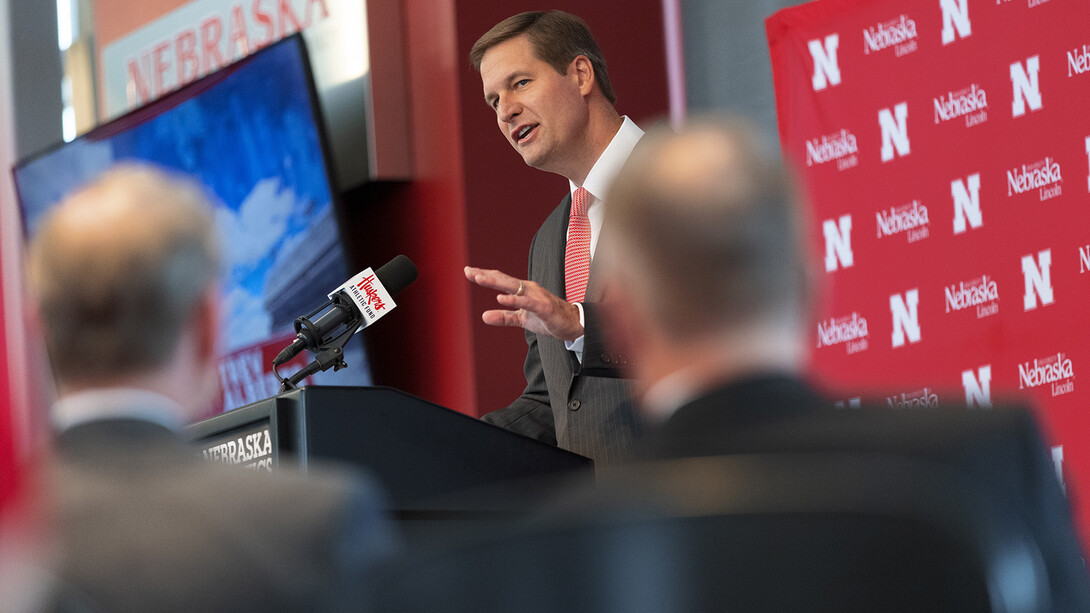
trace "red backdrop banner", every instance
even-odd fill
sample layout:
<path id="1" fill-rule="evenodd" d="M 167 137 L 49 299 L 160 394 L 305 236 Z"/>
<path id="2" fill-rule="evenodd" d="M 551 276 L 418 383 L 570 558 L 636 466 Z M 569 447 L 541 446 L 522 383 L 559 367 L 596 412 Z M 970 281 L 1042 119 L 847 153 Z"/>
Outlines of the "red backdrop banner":
<path id="1" fill-rule="evenodd" d="M 898 409 L 961 403 L 983 407 L 1012 396 L 1029 400 L 1038 411 L 1053 446 L 1053 458 L 1070 494 L 1090 495 L 1090 329 L 1081 326 L 1090 297 L 1090 35 L 1090 3 L 1079 0 L 823 0 L 778 12 L 767 20 L 783 153 L 796 167 L 809 197 L 813 246 L 824 276 L 825 293 L 814 335 L 814 372 L 842 393 L 842 401 L 879 396 Z M 1090 503 L 1075 508 L 1084 535 L 1090 523 Z"/>

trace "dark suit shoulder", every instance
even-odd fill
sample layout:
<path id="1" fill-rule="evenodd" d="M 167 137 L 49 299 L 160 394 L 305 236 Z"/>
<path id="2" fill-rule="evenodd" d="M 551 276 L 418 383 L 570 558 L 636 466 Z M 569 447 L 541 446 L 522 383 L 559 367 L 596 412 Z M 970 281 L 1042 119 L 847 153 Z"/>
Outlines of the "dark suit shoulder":
<path id="1" fill-rule="evenodd" d="M 397 543 L 382 493 L 371 478 L 347 469 L 311 466 L 306 475 L 286 468 L 270 474 L 202 461 L 191 448 L 181 461 L 172 449 L 165 453 L 149 445 L 112 452 L 126 460 L 104 464 L 95 456 L 59 456 L 47 474 L 62 556 L 57 576 L 106 610 L 330 610 L 338 602 L 357 602 L 366 596 L 367 570 L 391 556 Z"/>
<path id="2" fill-rule="evenodd" d="M 571 201 L 571 197 L 569 193 L 561 201 L 550 213 L 545 219 L 535 234 L 534 241 L 543 240 L 550 240 L 554 239 L 558 236 L 565 236 L 567 231 L 567 226 L 570 213 Z"/>
<path id="3" fill-rule="evenodd" d="M 679 409 L 657 432 L 654 455 L 709 455 L 785 451 L 823 451 L 833 449 L 890 453 L 923 454 L 959 463 L 972 456 L 971 464 L 984 464 L 981 458 L 1005 453 L 1017 457 L 1023 456 L 1027 440 L 1040 440 L 1033 416 L 1021 408 L 1012 406 L 987 410 L 952 407 L 896 410 L 877 403 L 865 403 L 862 409 L 836 409 L 825 395 L 804 381 L 790 376 L 767 374 L 728 383 L 695 399 Z M 981 455 L 980 448 L 988 449 L 989 453 Z"/>

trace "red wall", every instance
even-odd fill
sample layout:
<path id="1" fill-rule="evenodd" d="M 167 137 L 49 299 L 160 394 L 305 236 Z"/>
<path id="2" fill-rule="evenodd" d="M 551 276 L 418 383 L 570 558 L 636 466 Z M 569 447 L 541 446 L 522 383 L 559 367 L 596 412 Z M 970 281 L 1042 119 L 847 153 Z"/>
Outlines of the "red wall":
<path id="1" fill-rule="evenodd" d="M 4 324 L 6 315 L 4 305 L 6 296 L 0 296 L 0 509 L 14 491 L 18 474 L 15 451 L 15 438 L 14 434 L 17 424 L 18 413 L 14 410 L 13 395 L 9 384 L 8 351 Z M 0 288 L 3 288 L 3 279 L 0 277 Z"/>
<path id="2" fill-rule="evenodd" d="M 362 262 L 384 262 L 400 252 L 411 257 L 420 271 L 419 280 L 396 299 L 398 306 L 382 324 L 366 331 L 376 383 L 393 386 L 446 406 L 472 413 L 476 405 L 468 291 L 461 271 L 467 258 L 464 184 L 460 146 L 461 132 L 457 95 L 459 84 L 456 70 L 453 2 L 445 0 L 426 3 L 404 3 L 404 37 L 411 107 L 412 149 L 415 180 L 404 183 L 382 182 L 368 184 L 345 196 L 350 223 Z"/>
<path id="3" fill-rule="evenodd" d="M 526 347 L 520 330 L 488 328 L 480 320 L 480 313 L 495 304 L 492 292 L 470 287 L 461 270 L 467 264 L 499 269 L 522 277 L 526 271 L 528 247 L 534 232 L 567 191 L 567 179 L 528 168 L 505 141 L 483 99 L 479 75 L 468 62 L 468 51 L 477 38 L 497 22 L 515 13 L 541 8 L 526 2 L 491 3 L 438 0 L 427 3 L 405 3 L 403 8 L 412 115 L 415 180 L 404 184 L 384 183 L 367 185 L 347 195 L 352 228 L 369 243 L 358 251 L 363 262 L 380 263 L 400 252 L 412 257 L 420 270 L 420 279 L 398 299 L 398 308 L 382 324 L 367 331 L 376 383 L 394 386 L 433 401 L 474 415 L 507 405 L 524 387 L 522 367 Z M 587 21 L 604 52 L 618 97 L 618 110 L 644 125 L 667 114 L 668 106 L 661 0 L 607 0 L 595 3 L 562 2 L 553 7 L 580 15 Z"/>

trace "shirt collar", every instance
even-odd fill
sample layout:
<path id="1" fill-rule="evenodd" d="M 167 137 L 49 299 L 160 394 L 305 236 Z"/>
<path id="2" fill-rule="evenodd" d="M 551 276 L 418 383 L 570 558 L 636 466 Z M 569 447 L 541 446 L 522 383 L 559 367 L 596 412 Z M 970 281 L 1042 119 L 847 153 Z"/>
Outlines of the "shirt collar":
<path id="1" fill-rule="evenodd" d="M 617 175 L 644 133 L 628 116 L 624 116 L 622 126 L 590 170 L 582 186 L 597 200 L 602 200 L 607 189 Z M 569 180 L 570 188 L 572 194 L 579 187 Z"/>
<path id="2" fill-rule="evenodd" d="M 162 425 L 173 430 L 181 430 L 183 409 L 174 401 L 160 394 L 136 388 L 114 387 L 87 390 L 67 395 L 56 401 L 52 408 L 52 420 L 55 429 L 60 432 L 77 425 L 96 420 L 126 418 L 148 421 Z"/>
<path id="3" fill-rule="evenodd" d="M 690 367 L 678 370 L 662 378 L 653 384 L 647 389 L 640 402 L 645 418 L 650 422 L 656 424 L 664 423 L 680 408 L 699 395 L 702 390 L 695 380 L 694 373 L 696 368 Z"/>

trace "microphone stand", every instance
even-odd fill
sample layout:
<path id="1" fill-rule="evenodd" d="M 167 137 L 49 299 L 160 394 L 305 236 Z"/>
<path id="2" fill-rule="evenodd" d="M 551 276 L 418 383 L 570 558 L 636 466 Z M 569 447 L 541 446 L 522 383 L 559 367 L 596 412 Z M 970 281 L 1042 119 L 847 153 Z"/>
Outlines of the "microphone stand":
<path id="1" fill-rule="evenodd" d="M 343 358 L 344 354 L 344 348 L 348 341 L 355 333 L 359 325 L 358 321 L 352 321 L 346 330 L 336 337 L 330 340 L 328 344 L 317 347 L 314 351 L 315 359 L 297 372 L 285 379 L 277 372 L 277 368 L 274 364 L 273 372 L 281 384 L 280 393 L 297 389 L 298 383 L 307 377 L 319 372 L 323 372 L 331 368 L 336 372 L 348 366 Z"/>

